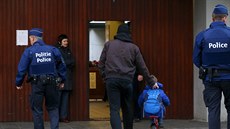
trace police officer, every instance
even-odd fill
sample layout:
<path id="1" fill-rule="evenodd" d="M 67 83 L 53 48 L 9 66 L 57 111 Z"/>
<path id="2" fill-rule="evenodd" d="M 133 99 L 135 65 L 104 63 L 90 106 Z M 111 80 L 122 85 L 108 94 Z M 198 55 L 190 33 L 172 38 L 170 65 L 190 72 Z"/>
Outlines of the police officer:
<path id="1" fill-rule="evenodd" d="M 66 67 L 63 61 L 61 54 L 58 49 L 52 46 L 46 45 L 42 39 L 42 35 L 43 31 L 39 28 L 34 28 L 29 31 L 29 39 L 32 46 L 31 46 L 25 50 L 20 60 L 18 67 L 18 72 L 16 78 L 16 89 L 22 89 L 22 85 L 24 78 L 27 73 L 28 77 L 28 81 L 32 84 L 32 89 L 30 97 L 30 103 L 33 115 L 34 129 L 44 129 L 43 114 L 43 97 L 45 97 L 45 103 L 50 119 L 50 123 L 51 129 L 59 129 L 59 122 L 58 103 L 59 105 L 58 89 L 64 87 L 64 82 L 66 78 Z"/>
<path id="2" fill-rule="evenodd" d="M 230 28 L 226 26 L 226 21 L 228 14 L 228 10 L 226 6 L 219 4 L 214 7 L 212 16 L 213 22 L 211 23 L 209 28 L 201 32 L 196 36 L 193 57 L 193 61 L 196 66 L 201 69 L 200 74 L 204 84 L 205 88 L 203 92 L 203 97 L 206 107 L 208 107 L 208 115 L 209 129 L 220 129 L 221 125 L 220 124 L 220 105 L 221 103 L 222 91 L 225 98 L 225 107 L 228 113 L 228 117 L 227 128 L 230 129 L 230 114 L 229 116 L 230 110 Z"/>

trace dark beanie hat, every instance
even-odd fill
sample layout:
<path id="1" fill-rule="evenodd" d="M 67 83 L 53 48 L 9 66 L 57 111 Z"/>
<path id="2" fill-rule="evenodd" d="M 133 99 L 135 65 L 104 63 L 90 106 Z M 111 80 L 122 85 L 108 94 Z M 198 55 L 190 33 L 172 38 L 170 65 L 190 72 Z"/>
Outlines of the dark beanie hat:
<path id="1" fill-rule="evenodd" d="M 64 39 L 68 39 L 67 35 L 63 34 L 62 34 L 58 36 L 58 42 L 60 42 Z"/>
<path id="2" fill-rule="evenodd" d="M 217 4 L 219 5 L 216 5 L 213 11 L 213 14 L 219 15 L 222 14 L 228 15 L 228 11 L 227 7 L 221 4 Z"/>
<path id="3" fill-rule="evenodd" d="M 42 37 L 43 30 L 40 28 L 31 28 L 33 29 L 29 30 L 29 36 L 32 35 L 39 37 Z"/>
<path id="4" fill-rule="evenodd" d="M 130 30 L 129 26 L 126 24 L 121 24 L 118 28 L 117 33 L 125 33 L 130 34 L 131 33 Z"/>

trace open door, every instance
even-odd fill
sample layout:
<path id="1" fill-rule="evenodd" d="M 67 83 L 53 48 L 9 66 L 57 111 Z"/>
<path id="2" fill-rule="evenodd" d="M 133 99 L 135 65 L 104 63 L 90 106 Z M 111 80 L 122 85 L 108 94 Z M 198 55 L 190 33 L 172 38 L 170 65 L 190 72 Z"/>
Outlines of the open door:
<path id="1" fill-rule="evenodd" d="M 123 23 L 125 22 L 121 21 L 90 21 L 89 24 L 89 107 L 90 112 L 89 110 L 89 115 L 91 120 L 109 120 L 110 116 L 109 115 L 109 105 L 108 101 L 104 82 L 100 75 L 99 70 L 97 66 L 101 53 L 103 49 L 104 45 L 105 42 L 113 39 L 113 38 L 116 34 L 118 26 Z"/>

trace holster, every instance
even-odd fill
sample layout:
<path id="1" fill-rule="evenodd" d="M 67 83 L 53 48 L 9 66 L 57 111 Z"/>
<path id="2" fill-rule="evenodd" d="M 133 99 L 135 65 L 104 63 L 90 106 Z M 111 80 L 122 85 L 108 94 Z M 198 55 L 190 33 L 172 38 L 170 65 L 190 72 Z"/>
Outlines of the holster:
<path id="1" fill-rule="evenodd" d="M 28 77 L 26 82 L 29 83 L 36 83 L 38 79 L 37 76 L 33 75 L 32 75 Z"/>
<path id="2" fill-rule="evenodd" d="M 206 69 L 201 66 L 199 69 L 199 78 L 203 80 L 206 78 L 207 73 L 207 69 Z"/>
<path id="3" fill-rule="evenodd" d="M 55 80 L 56 86 L 59 86 L 60 82 L 61 84 L 62 79 L 60 77 L 56 77 Z"/>

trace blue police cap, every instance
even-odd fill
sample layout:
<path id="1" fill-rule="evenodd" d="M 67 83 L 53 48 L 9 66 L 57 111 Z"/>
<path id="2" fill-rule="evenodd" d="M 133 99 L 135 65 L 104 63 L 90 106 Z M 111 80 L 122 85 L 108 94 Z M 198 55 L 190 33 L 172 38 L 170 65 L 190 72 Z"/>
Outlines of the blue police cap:
<path id="1" fill-rule="evenodd" d="M 221 4 L 217 4 L 219 5 L 216 5 L 213 11 L 213 14 L 217 15 L 222 14 L 228 15 L 228 8 L 225 6 Z"/>
<path id="2" fill-rule="evenodd" d="M 40 28 L 31 28 L 33 29 L 29 30 L 29 36 L 32 35 L 39 37 L 42 37 L 43 30 Z"/>

